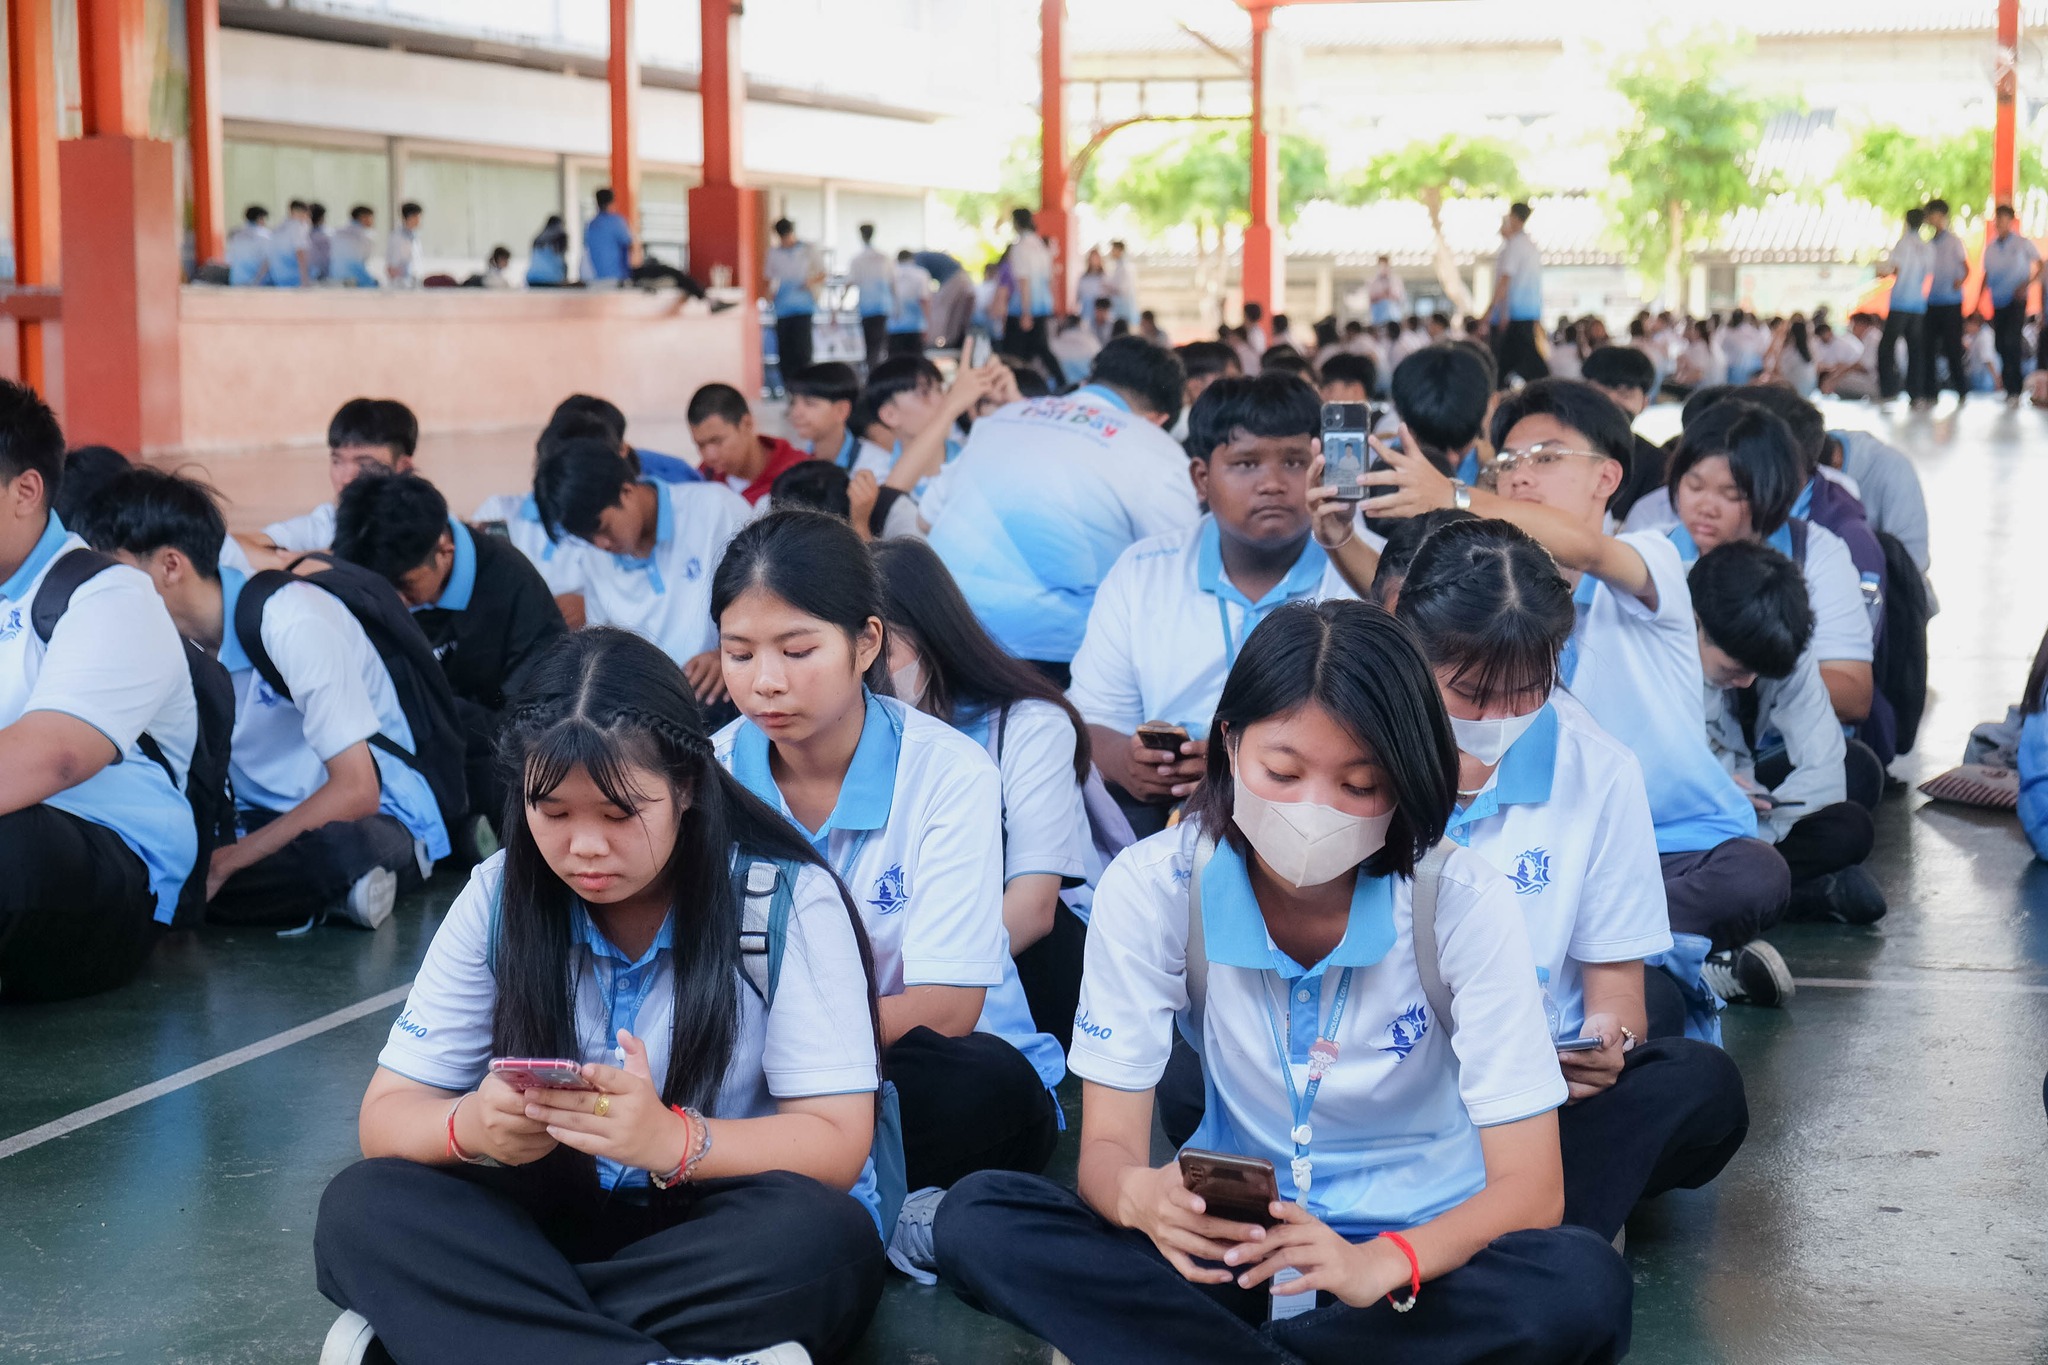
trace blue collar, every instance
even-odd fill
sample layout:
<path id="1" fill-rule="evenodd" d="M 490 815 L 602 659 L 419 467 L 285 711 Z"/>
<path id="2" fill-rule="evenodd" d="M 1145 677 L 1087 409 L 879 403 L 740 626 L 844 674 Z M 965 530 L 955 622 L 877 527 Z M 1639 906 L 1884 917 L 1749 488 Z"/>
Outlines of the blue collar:
<path id="1" fill-rule="evenodd" d="M 1469 485 L 1476 485 L 1481 472 L 1477 445 L 1476 444 L 1467 450 L 1458 465 L 1455 477 L 1459 481 Z"/>
<path id="2" fill-rule="evenodd" d="M 1249 880 L 1245 861 L 1227 839 L 1218 839 L 1213 857 L 1204 871 L 1201 892 L 1206 957 L 1213 964 L 1274 971 L 1290 977 L 1303 974 L 1302 968 L 1273 944 Z M 1362 871 L 1357 875 L 1347 927 L 1343 939 L 1324 961 L 1309 968 L 1307 974 L 1318 974 L 1330 966 L 1369 966 L 1382 960 L 1395 940 L 1391 880 L 1366 876 Z"/>
<path id="3" fill-rule="evenodd" d="M 1794 503 L 1788 515 L 1792 517 L 1809 518 L 1816 491 L 1816 486 L 1821 478 L 1820 474 L 1815 474 L 1801 491 Z"/>
<path id="4" fill-rule="evenodd" d="M 1683 563 L 1689 565 L 1697 561 L 1701 553 L 1698 546 L 1686 527 L 1681 523 L 1673 526 L 1667 535 L 1679 552 Z"/>
<path id="5" fill-rule="evenodd" d="M 833 829 L 874 831 L 884 829 L 889 821 L 900 758 L 903 717 L 898 708 L 866 692 L 863 728 L 833 811 L 818 831 L 805 831 L 815 844 Z M 752 793 L 787 814 L 788 808 L 772 775 L 770 764 L 770 740 L 752 721 L 743 721 L 734 735 L 731 764 L 734 777 Z"/>
<path id="6" fill-rule="evenodd" d="M 21 601 L 31 585 L 61 548 L 69 533 L 58 516 L 53 512 L 47 514 L 45 529 L 19 568 L 4 583 L 0 583 L 0 599 L 17 602 Z"/>
<path id="7" fill-rule="evenodd" d="M 1462 845 L 1469 844 L 1469 833 L 1465 827 L 1494 815 L 1502 806 L 1545 803 L 1550 799 L 1553 787 L 1560 723 L 1553 704 L 1546 703 L 1528 730 L 1510 748 L 1497 767 L 1494 780 L 1462 809 L 1453 811 L 1447 832 Z"/>
<path id="8" fill-rule="evenodd" d="M 662 950 L 672 950 L 674 946 L 674 912 L 665 918 L 653 942 L 639 960 L 632 960 L 597 927 L 582 903 L 578 901 L 572 906 L 572 933 L 576 941 L 591 951 L 594 956 L 608 958 L 622 964 L 629 970 L 647 966 Z"/>
<path id="9" fill-rule="evenodd" d="M 477 558 L 473 536 L 468 527 L 451 516 L 449 521 L 454 547 L 453 567 L 442 592 L 432 606 L 451 611 L 467 611 L 471 601 L 477 573 Z"/>
<path id="10" fill-rule="evenodd" d="M 832 458 L 834 464 L 851 472 L 857 458 L 860 444 L 859 439 L 849 426 L 844 432 L 843 442 L 839 450 Z"/>
<path id="11" fill-rule="evenodd" d="M 1083 386 L 1075 391 L 1075 396 L 1092 395 L 1122 411 L 1131 412 L 1130 404 L 1120 395 L 1102 385 L 1091 383 Z"/>
<path id="12" fill-rule="evenodd" d="M 1584 573 L 1573 593 L 1573 601 L 1576 608 L 1582 611 L 1592 605 L 1598 590 L 1599 580 L 1591 573 Z"/>
<path id="13" fill-rule="evenodd" d="M 1701 551 L 1687 529 L 1682 524 L 1673 527 L 1667 536 L 1677 548 L 1684 564 L 1691 565 L 1699 560 Z M 1796 558 L 1788 521 L 1787 525 L 1782 526 L 1763 541 L 1766 545 L 1788 558 Z M 1811 494 L 1810 487 L 1802 496 L 1810 502 Z"/>
<path id="14" fill-rule="evenodd" d="M 521 519 L 541 525 L 542 520 L 536 498 L 530 493 L 522 499 L 518 509 L 518 514 Z"/>
<path id="15" fill-rule="evenodd" d="M 657 522 L 654 548 L 644 557 L 613 553 L 612 558 L 622 568 L 646 570 L 653 568 L 657 557 L 655 552 L 672 541 L 674 536 L 674 518 L 669 485 L 655 479 L 643 477 L 635 481 L 654 489 L 657 500 Z"/>
<path id="16" fill-rule="evenodd" d="M 1202 591 L 1237 603 L 1254 613 L 1317 590 L 1324 576 L 1328 562 L 1326 553 L 1312 536 L 1308 537 L 1296 561 L 1282 580 L 1255 604 L 1225 576 L 1220 549 L 1220 529 L 1211 514 L 1203 518 L 1198 534 L 1197 551 L 1198 586 Z"/>
<path id="17" fill-rule="evenodd" d="M 235 569 L 224 566 L 219 569 L 222 599 L 222 636 L 217 660 L 230 674 L 249 670 L 253 666 L 236 632 L 235 623 L 236 610 L 240 594 L 246 584 L 246 575 Z"/>

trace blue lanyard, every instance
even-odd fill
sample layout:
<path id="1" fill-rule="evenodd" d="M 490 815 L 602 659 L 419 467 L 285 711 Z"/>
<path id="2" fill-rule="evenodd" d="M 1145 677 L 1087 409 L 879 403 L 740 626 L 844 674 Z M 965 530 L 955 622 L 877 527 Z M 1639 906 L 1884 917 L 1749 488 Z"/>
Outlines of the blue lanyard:
<path id="1" fill-rule="evenodd" d="M 1287 1087 L 1293 1120 L 1290 1136 L 1295 1152 L 1291 1165 L 1298 1201 L 1305 1204 L 1312 1184 L 1312 1162 L 1308 1153 L 1313 1136 L 1309 1118 L 1324 1075 L 1334 1058 L 1319 1065 L 1312 1055 L 1309 1080 L 1305 1092 L 1297 1088 L 1288 1046 L 1269 996 L 1262 995 L 1282 1075 Z M 1341 974 L 1327 1024 L 1319 1036 L 1319 1041 L 1329 1043 L 1334 1053 L 1336 1034 L 1346 1007 L 1354 969 L 1347 966 Z"/>

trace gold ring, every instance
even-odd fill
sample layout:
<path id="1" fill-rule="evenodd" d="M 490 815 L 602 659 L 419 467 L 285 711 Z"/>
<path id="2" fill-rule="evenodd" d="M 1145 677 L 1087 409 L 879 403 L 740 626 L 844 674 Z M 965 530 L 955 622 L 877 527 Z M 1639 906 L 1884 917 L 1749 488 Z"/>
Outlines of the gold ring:
<path id="1" fill-rule="evenodd" d="M 606 1094 L 601 1094 L 596 1102 L 593 1112 L 594 1116 L 602 1118 L 607 1116 L 610 1108 L 610 1096 Z"/>

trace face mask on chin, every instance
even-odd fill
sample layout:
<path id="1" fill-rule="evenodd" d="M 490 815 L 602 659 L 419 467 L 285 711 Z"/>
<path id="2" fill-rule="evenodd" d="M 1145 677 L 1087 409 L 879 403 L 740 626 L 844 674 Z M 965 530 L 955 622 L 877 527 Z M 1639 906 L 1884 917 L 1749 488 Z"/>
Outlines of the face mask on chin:
<path id="1" fill-rule="evenodd" d="M 1507 717 L 1479 719 L 1449 718 L 1458 749 L 1484 766 L 1491 767 L 1497 765 L 1512 746 L 1534 723 L 1542 710 L 1541 705 L 1527 714 Z"/>
<path id="2" fill-rule="evenodd" d="M 921 707 L 924 690 L 924 679 L 920 660 L 914 660 L 891 672 L 891 683 L 897 697 L 911 707 Z"/>
<path id="3" fill-rule="evenodd" d="M 1278 803 L 1253 793 L 1238 775 L 1234 780 L 1234 821 L 1255 851 L 1278 877 L 1299 889 L 1326 884 L 1363 863 L 1384 846 L 1394 811 L 1371 817 L 1355 816 L 1328 806 L 1308 802 Z"/>

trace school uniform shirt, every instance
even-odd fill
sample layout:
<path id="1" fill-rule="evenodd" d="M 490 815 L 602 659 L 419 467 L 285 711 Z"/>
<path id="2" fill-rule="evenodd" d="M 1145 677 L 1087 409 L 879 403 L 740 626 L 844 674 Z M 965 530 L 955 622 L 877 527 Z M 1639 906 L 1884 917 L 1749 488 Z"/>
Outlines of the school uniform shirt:
<path id="1" fill-rule="evenodd" d="M 773 309 L 776 317 L 810 316 L 815 312 L 815 301 L 808 282 L 817 273 L 813 248 L 807 243 L 797 242 L 788 246 L 775 246 L 767 252 L 763 266 L 763 276 L 772 288 Z"/>
<path id="2" fill-rule="evenodd" d="M 638 463 L 642 475 L 672 483 L 687 483 L 701 481 L 704 476 L 697 468 L 684 458 L 636 446 L 632 450 L 632 456 Z"/>
<path id="3" fill-rule="evenodd" d="M 265 526 L 263 532 L 281 550 L 292 553 L 329 550 L 332 546 L 336 523 L 336 505 L 331 502 L 319 505 L 305 514 Z"/>
<path id="4" fill-rule="evenodd" d="M 928 330 L 926 303 L 932 288 L 932 278 L 928 272 L 914 262 L 895 266 L 892 283 L 892 307 L 887 329 L 891 335 L 921 335 Z"/>
<path id="5" fill-rule="evenodd" d="M 330 265 L 332 278 L 348 281 L 359 287 L 376 287 L 377 281 L 367 267 L 374 254 L 375 239 L 371 230 L 351 221 L 332 232 L 330 244 Z"/>
<path id="6" fill-rule="evenodd" d="M 1771 791 L 1787 804 L 1758 815 L 1759 836 L 1780 843 L 1797 821 L 1817 811 L 1846 800 L 1845 739 L 1811 648 L 1798 659 L 1792 673 L 1782 680 L 1760 679 L 1752 685 L 1756 710 L 1751 733 L 1746 735 L 1738 710 L 1740 691 L 1709 688 L 1706 698 L 1709 740 L 1726 770 L 1754 782 L 1757 753 L 1774 739 L 1792 767 L 1788 775 Z"/>
<path id="7" fill-rule="evenodd" d="M 864 453 L 865 447 L 872 444 L 856 436 L 849 428 L 842 432 L 842 439 L 832 451 L 820 451 L 815 442 L 798 442 L 799 447 L 812 458 L 825 459 L 852 474 L 856 468 L 856 462 Z"/>
<path id="8" fill-rule="evenodd" d="M 1933 265 L 1931 248 L 1917 231 L 1906 230 L 1885 258 L 1885 262 L 1895 267 L 1889 305 L 1891 312 L 1903 314 L 1924 314 L 1926 307 L 1926 292 Z"/>
<path id="9" fill-rule="evenodd" d="M 1871 529 L 1896 537 L 1924 574 L 1931 564 L 1925 492 L 1910 459 L 1869 432 L 1838 430 L 1829 433 L 1842 447 L 1843 472 L 1855 480 L 1855 490 Z"/>
<path id="10" fill-rule="evenodd" d="M 311 225 L 309 221 L 289 217 L 272 235 L 270 266 L 267 284 L 280 287 L 296 287 L 302 283 L 298 257 L 301 251 L 310 253 Z"/>
<path id="11" fill-rule="evenodd" d="M 1480 793 L 1452 816 L 1447 835 L 1500 870 L 1513 893 L 1539 967 L 1547 971 L 1547 991 L 1558 1012 L 1559 1037 L 1580 1037 L 1586 1017 L 1582 965 L 1636 961 L 1667 951 L 1673 946 L 1662 874 L 1641 766 L 1628 748 L 1602 730 L 1578 700 L 1560 691 L 1546 704 L 1535 723 L 1509 749 Z"/>
<path id="12" fill-rule="evenodd" d="M 1073 659 L 1069 698 L 1088 722 L 1128 734 L 1148 720 L 1184 725 L 1196 739 L 1207 735 L 1225 679 L 1248 635 L 1274 610 L 1289 603 L 1355 597 L 1319 545 L 1309 537 L 1287 576 L 1255 603 L 1229 580 L 1222 563 L 1220 532 L 1212 516 L 1205 516 L 1191 529 L 1138 542 L 1117 559 L 1095 596 L 1082 644 Z"/>
<path id="13" fill-rule="evenodd" d="M 648 638 L 679 664 L 716 646 L 718 634 L 710 613 L 711 578 L 729 540 L 751 518 L 748 505 L 721 481 L 682 485 L 642 478 L 657 491 L 657 525 L 654 548 L 646 558 L 612 554 L 590 547 L 578 554 L 587 624 L 618 626 Z"/>
<path id="14" fill-rule="evenodd" d="M 1093 847 L 1081 786 L 1075 775 L 1077 735 L 1066 711 L 1043 700 L 1026 700 L 1004 708 L 971 711 L 956 718 L 955 728 L 984 749 L 999 769 L 1002 800 L 1003 884 L 1031 874 L 1056 875 L 1069 887 L 1087 880 L 1089 855 Z"/>
<path id="15" fill-rule="evenodd" d="M 1508 293 L 1505 304 L 1509 321 L 1540 321 L 1543 315 L 1542 264 L 1540 249 L 1525 230 L 1505 239 L 1496 258 L 1496 274 L 1508 276 Z"/>
<path id="16" fill-rule="evenodd" d="M 856 289 L 858 314 L 862 317 L 887 317 L 894 307 L 893 289 L 894 263 L 873 246 L 863 246 L 848 262 L 847 277 Z"/>
<path id="17" fill-rule="evenodd" d="M 393 229 L 387 237 L 386 252 L 387 271 L 394 284 L 403 286 L 417 285 L 420 273 L 417 229 L 400 226 Z"/>
<path id="18" fill-rule="evenodd" d="M 380 734 L 411 752 L 414 738 L 389 674 L 358 622 L 335 597 L 313 584 L 293 583 L 280 588 L 264 606 L 260 640 L 292 695 L 288 702 L 257 673 L 234 627 L 236 607 L 248 579 L 233 569 L 221 574 L 224 630 L 218 661 L 228 671 L 236 702 L 229 775 L 238 805 L 283 814 L 299 805 L 327 782 L 326 763 L 350 747 Z M 398 756 L 372 745 L 381 785 L 379 811 L 401 822 L 433 860 L 449 855 L 449 836 L 426 778 Z"/>
<path id="19" fill-rule="evenodd" d="M 577 595 L 584 591 L 583 554 L 598 552 L 579 539 L 569 537 L 558 543 L 549 538 L 533 495 L 516 493 L 490 496 L 479 506 L 471 519 L 475 524 L 496 523 L 504 525 L 506 539 L 524 555 L 554 596 Z"/>
<path id="20" fill-rule="evenodd" d="M 1021 317 L 1023 286 L 1028 285 L 1031 296 L 1031 312 L 1034 317 L 1048 317 L 1054 312 L 1051 252 L 1043 237 L 1033 231 L 1019 236 L 1009 249 L 1008 258 L 1009 269 L 1018 283 L 1011 289 L 1008 306 L 1009 317 Z"/>
<path id="21" fill-rule="evenodd" d="M 742 784 L 789 819 L 835 869 L 851 893 L 870 939 L 878 995 L 887 997 L 919 985 L 983 988 L 987 994 L 976 1030 L 1001 1036 L 1026 1055 L 1048 1089 L 1064 1077 L 1065 1065 L 1057 1040 L 1035 1031 L 1002 923 L 1002 861 L 995 835 L 1002 829 L 1001 778 L 982 747 L 953 728 L 894 699 L 867 696 L 863 730 L 834 809 L 820 829 L 806 830 L 791 814 L 770 770 L 770 740 L 745 717 L 728 725 L 713 738 L 716 757 Z"/>
<path id="22" fill-rule="evenodd" d="M 252 286 L 262 283 L 267 272 L 272 252 L 272 235 L 268 227 L 246 224 L 230 232 L 225 247 L 225 255 L 229 271 L 230 286 Z"/>
<path id="23" fill-rule="evenodd" d="M 779 1101 L 875 1091 L 879 1084 L 877 1058 L 858 944 L 835 882 L 819 868 L 805 867 L 797 878 L 772 1009 L 738 972 L 739 1019 L 733 1049 L 710 1113 L 724 1120 L 773 1115 Z M 381 1068 L 435 1089 L 467 1093 L 484 1081 L 493 1052 L 493 1017 L 497 994 L 494 922 L 503 876 L 502 851 L 478 866 L 440 924 L 377 1062 Z M 631 959 L 603 934 L 579 901 L 571 911 L 569 968 L 574 982 L 575 1060 L 617 1067 L 616 1032 L 627 1028 L 645 1044 L 651 1073 L 658 1080 L 668 1074 L 674 1027 L 675 928 L 673 910 L 646 952 Z M 646 1171 L 598 1159 L 602 1187 L 645 1186 Z"/>
<path id="24" fill-rule="evenodd" d="M 45 799 L 42 804 L 109 829 L 133 851 L 146 868 L 159 922 L 168 923 L 197 853 L 193 814 L 182 792 L 197 739 L 197 711 L 182 643 L 167 610 L 147 576 L 128 566 L 109 567 L 75 590 L 46 647 L 31 623 L 34 599 L 53 563 L 86 544 L 51 513 L 44 531 L 22 564 L 0 586 L 0 726 L 11 726 L 31 712 L 58 712 L 89 724 L 112 743 L 119 757 L 90 777 Z M 144 753 L 138 742 L 145 732 L 160 746 L 172 772 Z"/>
<path id="25" fill-rule="evenodd" d="M 1819 661 L 1871 662 L 1874 656 L 1871 612 L 1866 602 L 1862 580 L 1841 538 L 1822 526 L 1808 522 L 1803 560 L 1794 554 L 1795 545 L 1789 528 L 1782 527 L 1764 542 L 1782 554 L 1799 561 L 1814 616 L 1813 636 L 1809 649 Z M 1687 568 L 1699 559 L 1699 550 L 1683 524 L 1671 528 L 1668 536 Z"/>
<path id="26" fill-rule="evenodd" d="M 1158 425 L 1133 415 L 1124 399 L 1107 388 L 1089 384 L 1071 394 L 1012 403 L 977 421 L 958 458 L 950 462 L 919 500 L 932 542 L 984 626 L 1008 652 L 1030 660 L 1069 662 L 1081 645 L 1096 589 L 1121 554 L 1135 542 L 1192 527 L 1200 515 L 1183 451 Z"/>
<path id="27" fill-rule="evenodd" d="M 1632 750 L 1643 768 L 1659 853 L 1702 851 L 1756 832 L 1755 811 L 1707 747 L 1702 696 L 1705 683 L 1698 648 L 1696 622 L 1679 549 L 1663 533 L 1636 531 L 1617 537 L 1641 556 L 1655 586 L 1658 606 L 1653 610 L 1633 594 L 1621 593 L 1590 573 L 1582 576 L 1574 594 L 1577 621 L 1560 659 L 1561 679 L 1601 728 Z"/>
<path id="28" fill-rule="evenodd" d="M 1968 274 L 1967 248 L 1960 237 L 1951 230 L 1943 229 L 1936 233 L 1928 243 L 1931 270 L 1927 298 L 1928 305 L 1959 305 L 1962 301 L 1962 286 Z"/>
<path id="29" fill-rule="evenodd" d="M 1203 874 L 1201 895 L 1208 977 L 1199 1041 L 1208 1104 L 1190 1147 L 1269 1158 L 1284 1199 L 1297 1194 L 1292 1174 L 1294 1113 L 1279 1062 L 1284 1039 L 1297 1092 L 1305 1093 L 1310 1046 L 1329 1025 L 1342 977 L 1352 973 L 1346 1004 L 1334 1036 L 1339 1049 L 1309 1114 L 1314 1181 L 1305 1206 L 1341 1234 L 1354 1239 L 1423 1223 L 1477 1193 L 1486 1184 L 1479 1130 L 1555 1110 L 1567 1096 L 1545 1020 L 1523 921 L 1506 878 L 1474 853 L 1457 849 L 1446 861 L 1438 887 L 1437 930 L 1441 971 L 1456 1000 L 1453 1036 L 1433 1016 L 1417 973 L 1411 928 L 1412 884 L 1405 879 L 1358 877 L 1344 938 L 1322 963 L 1299 965 L 1272 942 L 1237 850 L 1220 840 Z M 1177 1024 L 1187 1030 L 1188 893 L 1199 822 L 1187 821 L 1124 850 L 1105 873 L 1096 894 L 1070 1062 L 1081 1078 L 1127 1092 L 1152 1089 L 1164 1073 Z"/>
<path id="30" fill-rule="evenodd" d="M 590 280 L 624 281 L 631 276 L 630 260 L 632 232 L 624 217 L 616 212 L 607 211 L 596 214 L 585 227 L 583 237 L 586 269 Z"/>
<path id="31" fill-rule="evenodd" d="M 2033 242 L 2017 230 L 2003 237 L 1994 236 L 1986 246 L 1983 254 L 1984 286 L 1989 290 L 1994 307 L 2001 308 L 2006 306 L 2027 287 L 2035 264 L 2041 260 L 2040 252 Z"/>
<path id="32" fill-rule="evenodd" d="M 508 697 L 518 692 L 537 661 L 567 628 L 547 583 L 518 549 L 502 538 L 479 534 L 451 517 L 454 558 L 448 581 L 434 603 L 414 608 L 412 614 L 426 636 L 457 698 L 494 712 L 503 709 Z"/>

